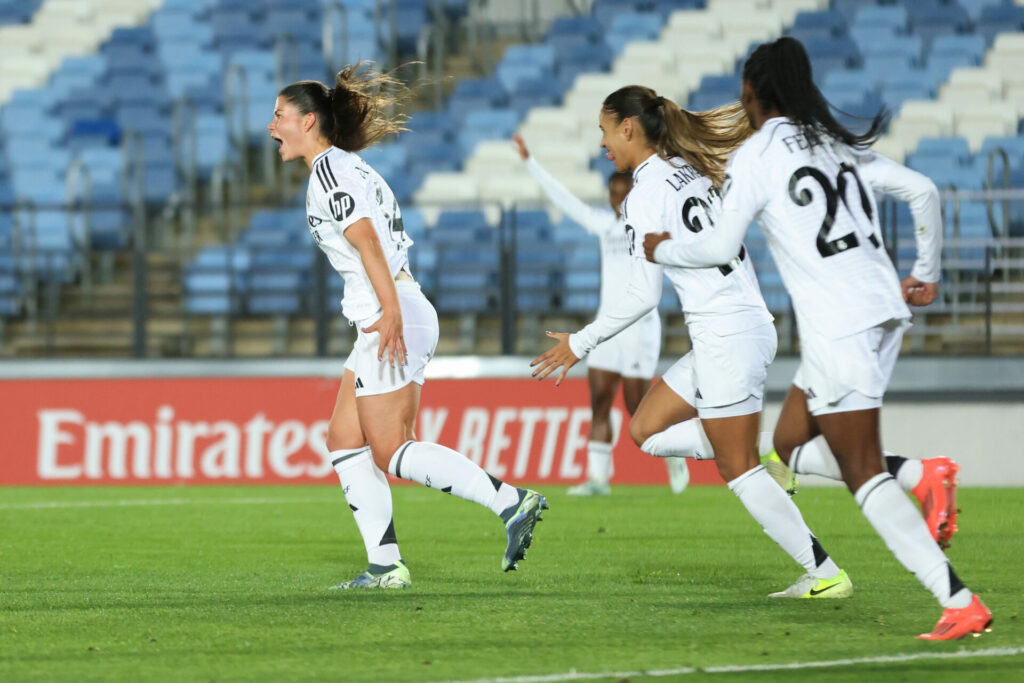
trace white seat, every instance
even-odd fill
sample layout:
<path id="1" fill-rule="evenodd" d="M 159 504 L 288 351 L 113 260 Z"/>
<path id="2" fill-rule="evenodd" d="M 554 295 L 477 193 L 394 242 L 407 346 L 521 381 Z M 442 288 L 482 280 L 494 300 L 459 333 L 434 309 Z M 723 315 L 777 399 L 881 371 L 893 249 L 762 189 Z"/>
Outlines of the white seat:
<path id="1" fill-rule="evenodd" d="M 566 135 L 576 135 L 579 128 L 578 122 L 565 111 L 564 107 L 537 107 L 530 110 L 521 128 L 521 133 L 525 137 L 527 129 L 531 131 L 538 129 Z"/>
<path id="2" fill-rule="evenodd" d="M 778 12 L 770 9 L 762 10 L 745 11 L 741 10 L 727 12 L 721 15 L 723 35 L 728 35 L 733 33 L 751 36 L 755 39 L 768 39 L 777 37 L 781 34 L 784 27 L 784 23 Z"/>
<path id="3" fill-rule="evenodd" d="M 892 135 L 888 135 L 880 138 L 872 145 L 872 149 L 879 154 L 902 164 L 906 155 L 910 148 L 905 144 L 905 139 L 899 136 Z"/>
<path id="4" fill-rule="evenodd" d="M 616 67 L 621 63 L 627 62 L 654 65 L 658 65 L 662 71 L 666 71 L 674 67 L 675 60 L 673 51 L 670 47 L 671 43 L 664 43 L 660 41 L 636 41 L 626 45 L 622 54 L 616 62 Z"/>
<path id="5" fill-rule="evenodd" d="M 559 165 L 563 166 L 570 165 L 585 169 L 589 164 L 589 160 L 597 151 L 590 148 L 579 138 L 556 141 L 550 141 L 543 145 L 531 148 L 531 153 L 543 166 L 550 166 Z"/>
<path id="6" fill-rule="evenodd" d="M 538 183 L 527 172 L 510 172 L 502 175 L 495 175 L 482 178 L 480 182 L 479 196 L 482 201 L 488 201 L 500 203 L 504 205 L 523 202 L 535 202 L 539 200 L 542 192 Z"/>
<path id="7" fill-rule="evenodd" d="M 1002 98 L 1003 80 L 1000 74 L 990 69 L 975 67 L 958 67 L 953 70 L 947 82 L 940 87 L 939 99 L 948 102 L 956 107 L 957 103 L 964 102 L 997 100 Z"/>
<path id="8" fill-rule="evenodd" d="M 754 13 L 769 7 L 769 0 L 709 0 L 707 4 L 707 11 L 719 16 Z"/>
<path id="9" fill-rule="evenodd" d="M 947 103 L 928 100 L 907 100 L 903 104 L 898 114 L 893 120 L 890 126 L 890 136 L 901 138 L 905 149 L 913 149 L 921 137 L 942 137 L 951 135 L 953 131 L 953 110 Z"/>
<path id="10" fill-rule="evenodd" d="M 721 21 L 718 16 L 704 10 L 677 10 L 671 14 L 665 28 L 662 33 L 662 37 L 680 41 L 695 39 L 699 36 L 703 35 L 711 37 L 721 37 Z"/>
<path id="11" fill-rule="evenodd" d="M 607 190 L 604 178 L 597 171 L 584 171 L 579 173 L 561 175 L 558 179 L 565 187 L 577 197 L 585 202 L 599 204 L 607 201 Z"/>
<path id="12" fill-rule="evenodd" d="M 414 194 L 414 201 L 418 204 L 462 204 L 473 203 L 479 199 L 479 190 L 476 178 L 467 174 L 456 172 L 433 172 L 426 176 L 421 186 Z"/>
<path id="13" fill-rule="evenodd" d="M 977 103 L 958 107 L 955 113 L 954 128 L 956 135 L 966 138 L 972 152 L 979 151 L 986 136 L 992 136 L 1001 137 L 1015 135 L 1017 130 L 1017 111 L 1015 105 L 1003 102 L 989 102 L 987 103 Z"/>

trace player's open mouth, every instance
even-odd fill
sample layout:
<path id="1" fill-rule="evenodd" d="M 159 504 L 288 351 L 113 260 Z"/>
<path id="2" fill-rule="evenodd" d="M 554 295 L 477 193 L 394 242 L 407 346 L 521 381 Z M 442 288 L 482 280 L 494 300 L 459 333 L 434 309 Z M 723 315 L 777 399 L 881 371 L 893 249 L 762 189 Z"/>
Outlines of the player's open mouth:
<path id="1" fill-rule="evenodd" d="M 615 160 L 614 154 L 609 151 L 605 155 L 608 160 L 613 161 Z"/>

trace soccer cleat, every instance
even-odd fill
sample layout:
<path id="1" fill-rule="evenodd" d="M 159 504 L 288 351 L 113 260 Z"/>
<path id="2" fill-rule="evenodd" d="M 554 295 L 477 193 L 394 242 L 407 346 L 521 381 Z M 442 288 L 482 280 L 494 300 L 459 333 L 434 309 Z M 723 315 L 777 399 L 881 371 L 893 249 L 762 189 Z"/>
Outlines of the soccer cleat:
<path id="1" fill-rule="evenodd" d="M 798 481 L 794 471 L 783 462 L 774 449 L 767 453 L 760 455 L 760 459 L 761 463 L 776 482 L 791 496 L 797 492 Z"/>
<path id="2" fill-rule="evenodd" d="M 671 491 L 675 494 L 679 494 L 686 490 L 690 481 L 690 476 L 687 463 L 685 459 L 680 457 L 667 457 L 665 459 L 669 475 L 669 483 Z"/>
<path id="3" fill-rule="evenodd" d="M 948 457 L 941 456 L 922 461 L 923 473 L 920 482 L 911 490 L 911 494 L 918 500 L 921 510 L 933 539 L 945 550 L 949 547 L 952 536 L 957 530 L 957 518 L 959 511 L 956 505 L 956 494 L 958 465 Z"/>
<path id="4" fill-rule="evenodd" d="M 385 566 L 371 564 L 367 570 L 354 579 L 339 584 L 331 588 L 344 590 L 351 589 L 367 589 L 371 588 L 392 589 L 399 589 L 411 586 L 411 575 L 404 561 L 400 559 L 397 563 Z"/>
<path id="5" fill-rule="evenodd" d="M 771 594 L 767 597 L 778 598 L 812 598 L 816 599 L 829 598 L 843 598 L 850 597 L 853 592 L 853 586 L 845 570 L 841 570 L 837 575 L 829 579 L 816 578 L 806 573 L 794 584 L 785 590 Z"/>
<path id="6" fill-rule="evenodd" d="M 609 484 L 599 482 L 592 480 L 588 480 L 580 484 L 569 488 L 567 494 L 571 496 L 601 496 L 610 494 L 611 490 Z"/>
<path id="7" fill-rule="evenodd" d="M 517 570 L 517 562 L 525 557 L 526 549 L 530 547 L 535 524 L 542 520 L 542 511 L 549 508 L 546 498 L 537 492 L 526 489 L 519 489 L 520 497 L 518 505 L 514 508 L 510 507 L 506 514 L 501 514 L 505 522 L 507 538 L 507 546 L 502 562 L 503 571 Z"/>
<path id="8" fill-rule="evenodd" d="M 946 608 L 932 632 L 919 635 L 917 639 L 932 640 L 953 640 L 962 638 L 968 635 L 978 637 L 984 632 L 990 632 L 993 619 L 991 611 L 981 601 L 979 597 L 975 594 L 970 605 L 964 608 Z"/>

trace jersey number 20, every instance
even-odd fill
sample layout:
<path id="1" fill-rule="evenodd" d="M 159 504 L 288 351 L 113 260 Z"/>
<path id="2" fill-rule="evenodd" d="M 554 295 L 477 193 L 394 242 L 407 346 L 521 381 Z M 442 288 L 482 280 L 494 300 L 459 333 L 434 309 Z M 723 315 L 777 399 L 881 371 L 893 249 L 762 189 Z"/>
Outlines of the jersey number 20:
<path id="1" fill-rule="evenodd" d="M 806 188 L 798 191 L 798 185 L 802 179 L 809 177 L 817 183 L 824 193 L 826 204 L 826 212 L 816 238 L 816 246 L 822 257 L 829 257 L 859 246 L 860 242 L 857 235 L 852 232 L 830 241 L 828 236 L 834 224 L 840 201 L 852 213 L 846 199 L 847 175 L 851 175 L 857 186 L 862 210 L 869 221 L 872 220 L 873 214 L 869 198 L 854 166 L 847 163 L 841 163 L 834 187 L 828 176 L 818 169 L 807 166 L 799 168 L 791 177 L 789 183 L 789 196 L 799 207 L 807 206 L 814 200 L 810 190 Z M 869 240 L 877 247 L 880 243 L 874 234 L 869 234 Z"/>

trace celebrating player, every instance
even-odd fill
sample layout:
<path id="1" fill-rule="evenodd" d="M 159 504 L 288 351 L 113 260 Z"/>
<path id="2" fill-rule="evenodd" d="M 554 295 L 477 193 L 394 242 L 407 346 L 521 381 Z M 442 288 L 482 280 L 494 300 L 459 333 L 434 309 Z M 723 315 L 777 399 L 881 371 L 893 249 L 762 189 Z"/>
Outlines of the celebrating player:
<path id="1" fill-rule="evenodd" d="M 370 565 L 366 572 L 337 588 L 400 588 L 410 585 L 410 573 L 400 554 L 394 529 L 391 493 L 384 472 L 479 503 L 500 516 L 506 527 L 507 547 L 501 564 L 506 571 L 514 569 L 531 543 L 533 529 L 547 503 L 541 494 L 502 483 L 460 454 L 444 446 L 415 440 L 414 428 L 426 366 L 438 342 L 437 314 L 412 277 L 407 253 L 413 242 L 403 228 L 401 211 L 388 184 L 355 153 L 402 129 L 405 117 L 388 118 L 384 109 L 394 101 L 381 87 L 401 87 L 393 75 L 362 72 L 358 64 L 340 72 L 333 89 L 314 81 L 301 81 L 283 88 L 277 98 L 269 133 L 279 144 L 283 161 L 302 159 L 311 170 L 307 194 L 308 223 L 316 242 L 345 281 L 342 312 L 359 333 L 347 361 L 327 435 L 327 448 L 365 545 Z"/>
<path id="2" fill-rule="evenodd" d="M 661 323 L 657 310 L 652 310 L 621 333 L 595 347 L 587 358 L 588 374 L 592 411 L 588 448 L 587 481 L 569 489 L 567 494 L 582 496 L 608 494 L 612 469 L 613 433 L 611 419 L 611 408 L 621 382 L 627 412 L 632 416 L 655 374 L 661 346 Z M 619 207 L 634 183 L 630 173 L 617 171 L 608 178 L 610 210 L 588 206 L 560 183 L 533 158 L 522 138 L 515 134 L 513 141 L 529 172 L 538 182 L 548 197 L 561 211 L 586 230 L 601 240 L 601 290 L 599 311 L 613 298 L 617 284 L 627 279 L 630 261 Z M 683 458 L 666 458 L 671 490 L 680 494 L 689 483 L 689 471 Z"/>
<path id="3" fill-rule="evenodd" d="M 687 438 L 693 451 L 702 447 L 695 424 L 697 416 L 714 452 L 719 472 L 756 521 L 807 572 L 795 585 L 771 597 L 842 598 L 853 593 L 849 576 L 834 563 L 805 524 L 797 507 L 759 462 L 758 443 L 764 381 L 777 347 L 776 333 L 745 250 L 737 244 L 730 265 L 700 269 L 667 268 L 665 272 L 679 294 L 693 347 L 644 397 L 631 424 L 631 434 L 647 453 L 680 455 Z M 752 133 L 738 105 L 700 113 L 689 113 L 645 86 L 627 86 L 605 98 L 599 120 L 607 155 L 619 170 L 633 170 L 634 186 L 621 205 L 628 249 L 632 259 L 627 281 L 618 283 L 618 294 L 600 313 L 596 320 L 575 334 L 547 333 L 559 342 L 532 362 L 535 376 L 542 379 L 561 368 L 556 384 L 562 380 L 570 368 L 602 341 L 616 335 L 656 306 L 660 299 L 663 268 L 644 261 L 643 236 L 668 229 L 683 245 L 699 242 L 712 225 L 720 202 L 717 185 L 721 180 L 727 154 Z"/>
<path id="4" fill-rule="evenodd" d="M 730 159 L 722 212 L 715 231 L 700 243 L 687 243 L 667 234 L 647 236 L 644 246 L 647 256 L 659 264 L 703 269 L 714 264 L 733 263 L 748 224 L 758 218 L 792 301 L 800 330 L 802 360 L 775 431 L 775 447 L 788 457 L 793 448 L 822 433 L 837 461 L 842 476 L 864 514 L 896 558 L 932 592 L 945 610 L 934 630 L 918 637 L 933 640 L 954 639 L 989 628 L 992 613 L 961 581 L 933 539 L 924 520 L 883 465 L 878 423 L 882 398 L 911 317 L 907 304 L 926 305 L 935 300 L 940 273 L 941 231 L 938 193 L 929 180 L 869 150 L 884 121 L 880 112 L 867 133 L 858 136 L 837 123 L 815 84 L 806 51 L 798 41 L 785 37 L 757 48 L 743 67 L 742 103 L 755 133 Z M 915 217 L 918 257 L 910 276 L 900 282 L 882 244 L 873 189 L 911 201 Z"/>

